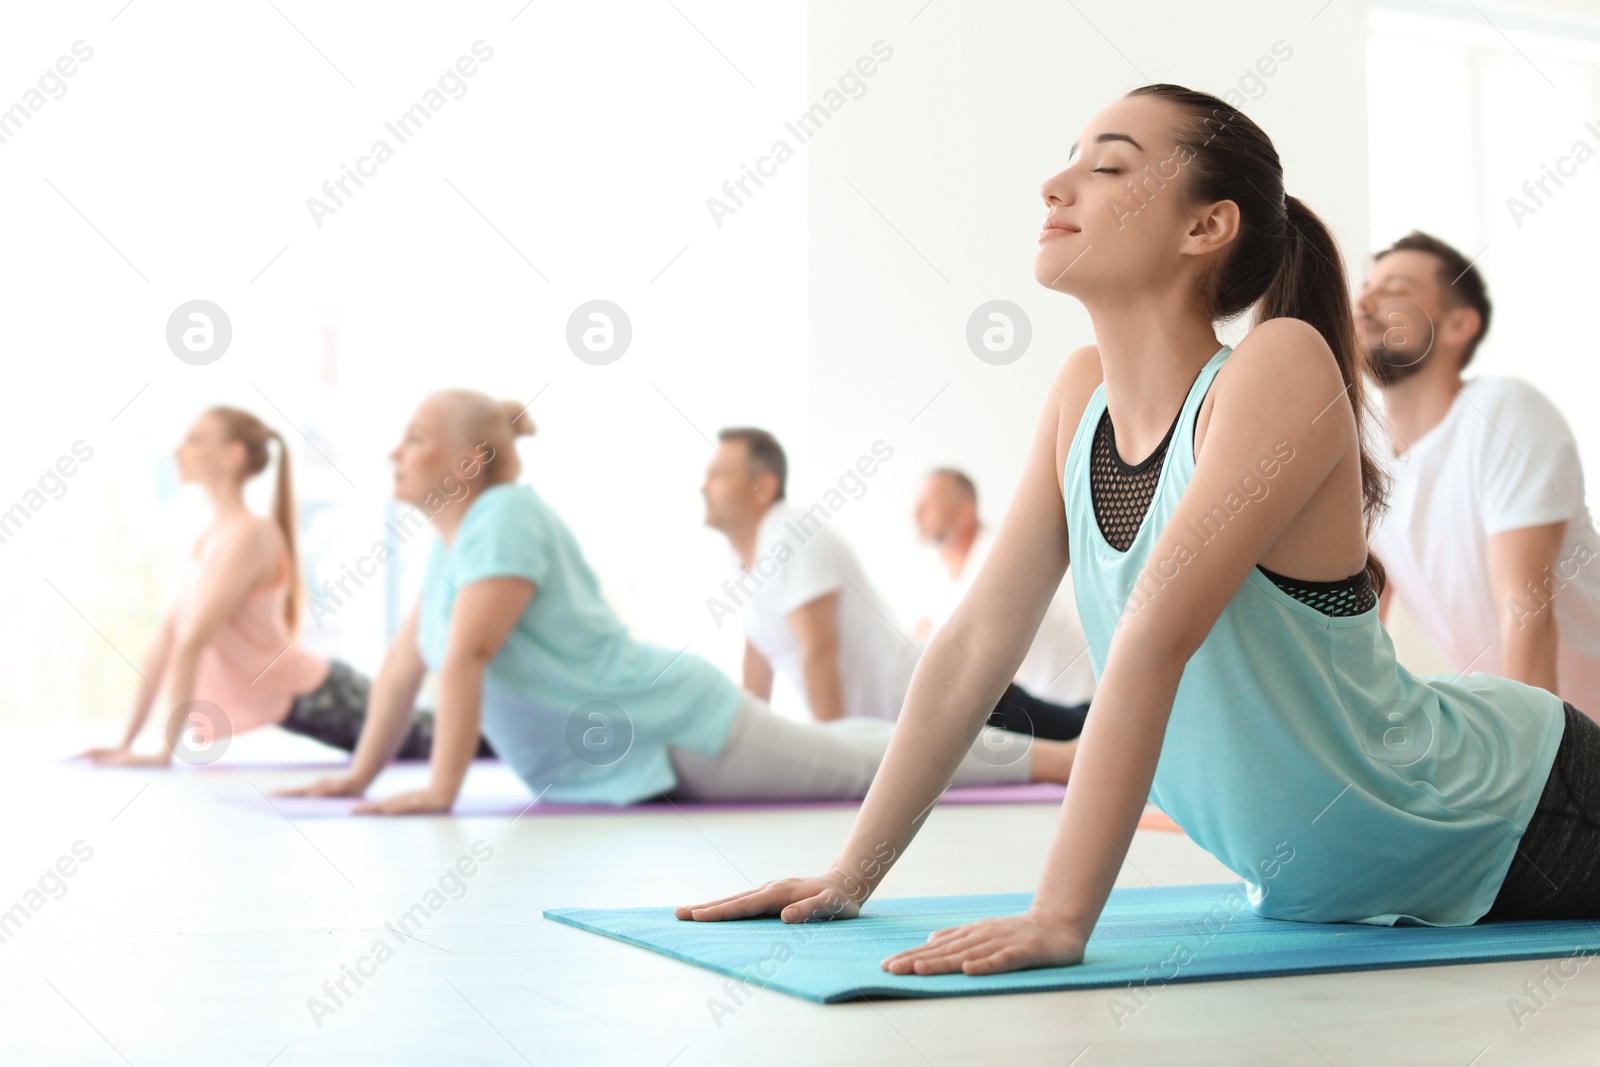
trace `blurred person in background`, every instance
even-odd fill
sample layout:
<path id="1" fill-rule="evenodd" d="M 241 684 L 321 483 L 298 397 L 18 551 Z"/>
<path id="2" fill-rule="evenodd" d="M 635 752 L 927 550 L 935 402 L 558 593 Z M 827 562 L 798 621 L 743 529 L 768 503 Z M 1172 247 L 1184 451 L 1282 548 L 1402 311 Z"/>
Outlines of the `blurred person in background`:
<path id="1" fill-rule="evenodd" d="M 186 761 L 209 762 L 205 754 L 232 735 L 273 724 L 347 751 L 353 750 L 366 712 L 369 680 L 346 664 L 316 655 L 296 642 L 301 582 L 296 551 L 296 521 L 289 455 L 281 436 L 246 410 L 217 405 L 199 416 L 175 452 L 179 481 L 203 487 L 212 505 L 213 519 L 186 559 L 180 587 L 145 655 L 140 672 L 144 680 L 121 740 L 116 746 L 93 748 L 82 754 L 101 766 L 168 766 L 175 752 Z M 270 519 L 253 513 L 244 501 L 244 484 L 267 470 L 275 451 L 277 467 Z M 425 711 L 410 718 L 400 754 L 405 758 L 428 758 L 431 744 L 433 717 Z M 165 688 L 157 750 L 137 754 L 131 749 Z"/>
<path id="2" fill-rule="evenodd" d="M 929 472 L 915 501 L 914 519 L 920 540 L 936 553 L 918 585 L 920 612 L 911 635 L 924 644 L 948 620 L 986 559 L 995 539 L 992 527 L 980 521 L 976 486 L 970 477 L 959 469 L 942 468 Z M 1095 687 L 1086 638 L 1078 618 L 1069 568 L 1013 681 L 1022 689 L 1043 699 L 1073 708 L 1085 715 Z"/>
<path id="3" fill-rule="evenodd" d="M 897 719 L 922 652 L 891 621 L 850 544 L 830 525 L 825 504 L 804 511 L 786 501 L 787 458 L 773 434 L 753 427 L 721 430 L 720 442 L 708 464 L 702 492 L 706 505 L 706 524 L 726 535 L 740 570 L 739 580 L 725 587 L 744 624 L 746 640 L 743 680 L 746 689 L 769 700 L 775 675 L 782 675 L 801 693 L 812 716 L 820 722 L 859 718 Z M 1015 684 L 1008 686 L 989 714 L 987 725 L 1044 739 L 1068 742 L 1081 734 L 1087 705 L 1071 709 L 1040 699 Z"/>
<path id="4" fill-rule="evenodd" d="M 1496 674 L 1544 689 L 1594 716 L 1600 709 L 1600 544 L 1586 505 L 1584 475 L 1575 437 L 1556 405 L 1534 386 L 1516 377 L 1463 376 L 1489 326 L 1491 305 L 1481 273 L 1459 251 L 1433 236 L 1414 231 L 1379 253 L 1355 303 L 1356 319 L 1372 376 L 1381 390 L 1392 448 L 1376 452 L 1393 480 L 1389 508 L 1375 524 L 1371 544 L 1390 575 L 1382 609 L 1397 595 L 1454 671 Z"/>

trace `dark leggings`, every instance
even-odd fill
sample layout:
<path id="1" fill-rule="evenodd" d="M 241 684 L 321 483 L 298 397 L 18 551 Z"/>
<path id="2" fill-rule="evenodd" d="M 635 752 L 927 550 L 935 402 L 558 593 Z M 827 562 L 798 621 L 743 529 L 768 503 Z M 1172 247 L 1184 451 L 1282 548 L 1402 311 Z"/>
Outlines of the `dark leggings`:
<path id="1" fill-rule="evenodd" d="M 1510 919 L 1600 919 L 1600 725 L 1568 703 L 1564 704 L 1565 729 L 1552 769 L 1501 889 L 1483 921 Z"/>
<path id="2" fill-rule="evenodd" d="M 1082 732 L 1089 705 L 1065 706 L 1049 702 L 1033 696 L 1014 684 L 1009 684 L 989 717 L 986 725 L 1032 736 L 1038 739 L 1063 741 L 1077 738 Z"/>
<path id="3" fill-rule="evenodd" d="M 340 661 L 332 660 L 327 680 L 315 690 L 296 697 L 287 718 L 280 724 L 284 729 L 353 753 L 365 721 L 371 682 L 366 677 Z M 421 711 L 415 714 L 396 759 L 428 759 L 431 753 L 434 729 L 434 718 L 431 712 Z M 476 758 L 493 758 L 494 754 L 486 739 L 480 738 Z"/>

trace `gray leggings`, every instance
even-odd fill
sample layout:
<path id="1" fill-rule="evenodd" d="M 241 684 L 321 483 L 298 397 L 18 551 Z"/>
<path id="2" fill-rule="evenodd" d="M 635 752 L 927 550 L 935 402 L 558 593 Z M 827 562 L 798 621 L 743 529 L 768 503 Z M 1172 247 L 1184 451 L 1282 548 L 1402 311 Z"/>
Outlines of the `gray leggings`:
<path id="1" fill-rule="evenodd" d="M 851 718 L 824 723 L 794 720 L 774 713 L 766 702 L 741 688 L 733 722 L 721 752 L 715 758 L 669 744 L 668 754 L 679 782 L 667 795 L 677 799 L 714 800 L 841 800 L 864 798 L 886 751 L 896 723 L 888 720 Z M 1032 738 L 985 725 L 956 770 L 953 786 L 1029 782 Z"/>
<path id="2" fill-rule="evenodd" d="M 1600 919 L 1600 724 L 1565 702 L 1565 728 L 1555 760 L 1537 806 L 1520 841 L 1512 864 L 1490 911 L 1480 921 L 1507 919 Z"/>

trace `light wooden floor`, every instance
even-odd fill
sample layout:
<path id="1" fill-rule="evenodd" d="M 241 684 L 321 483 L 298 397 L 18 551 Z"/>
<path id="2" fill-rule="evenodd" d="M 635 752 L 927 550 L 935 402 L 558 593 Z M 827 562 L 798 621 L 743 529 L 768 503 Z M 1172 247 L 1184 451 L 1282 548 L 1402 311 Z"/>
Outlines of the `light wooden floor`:
<path id="1" fill-rule="evenodd" d="M 766 814 L 642 815 L 403 820 L 282 818 L 213 800 L 304 779 L 311 772 L 218 767 L 171 772 L 97 771 L 48 762 L 70 747 L 30 738 L 0 754 L 0 798 L 9 814 L 0 865 L 0 909 L 9 908 L 80 840 L 93 854 L 0 950 L 0 1064 L 158 1065 L 590 1064 L 688 1067 L 701 1064 L 1079 1065 L 1118 1064 L 1592 1064 L 1600 1062 L 1600 966 L 1586 966 L 1518 1029 L 1507 1005 L 1545 964 L 1522 962 L 1165 986 L 1119 1027 L 1106 990 L 818 1006 L 774 991 L 759 991 L 719 1026 L 706 1005 L 723 994 L 722 976 L 540 918 L 545 907 L 661 905 L 701 900 L 774 877 L 817 871 L 831 859 L 854 814 L 848 809 Z M 940 808 L 880 891 L 882 896 L 1030 890 L 1055 816 L 1052 806 Z M 386 934 L 385 929 L 480 840 L 494 853 L 427 925 L 318 1026 L 306 1002 Z M 1231 880 L 1223 868 L 1179 835 L 1141 830 L 1130 860 L 1148 880 L 1164 884 Z M 308 750 L 266 735 L 238 739 L 229 759 Z M 1119 885 L 1148 884 L 1127 868 Z M 377 794 L 400 784 L 380 779 Z"/>

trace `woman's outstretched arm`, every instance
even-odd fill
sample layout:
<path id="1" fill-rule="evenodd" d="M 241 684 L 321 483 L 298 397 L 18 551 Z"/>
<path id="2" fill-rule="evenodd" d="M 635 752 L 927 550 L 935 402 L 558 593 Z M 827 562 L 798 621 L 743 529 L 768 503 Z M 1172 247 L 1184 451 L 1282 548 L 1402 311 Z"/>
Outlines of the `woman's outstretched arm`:
<path id="1" fill-rule="evenodd" d="M 1341 462 L 1354 462 L 1356 424 L 1334 359 L 1320 335 L 1299 320 L 1277 319 L 1256 328 L 1235 350 L 1213 387 L 1215 401 L 1193 478 L 1147 560 L 1137 587 L 1150 593 L 1125 609 L 1109 647 L 1105 670 L 1095 693 L 1041 882 L 1028 912 L 936 931 L 925 945 L 888 957 L 884 968 L 897 973 L 988 973 L 1081 962 L 1083 951 L 1119 872 L 1150 790 L 1182 670 L 1253 567 L 1263 558 Z M 1269 488 L 1230 517 L 1221 533 L 1202 545 L 1189 532 L 1226 501 L 1248 475 Z M 1258 463 L 1265 457 L 1281 461 L 1270 483 L 1261 483 Z M 1358 479 L 1348 504 L 1359 532 L 1361 501 Z"/>
<path id="2" fill-rule="evenodd" d="M 494 577 L 470 583 L 457 591 L 439 677 L 439 697 L 431 758 L 431 779 L 428 787 L 355 807 L 356 814 L 419 814 L 448 812 L 453 805 L 478 746 L 484 673 L 534 596 L 536 583 L 521 577 Z"/>
<path id="3" fill-rule="evenodd" d="M 278 796 L 360 796 L 395 756 L 403 742 L 413 715 L 416 697 L 427 670 L 417 643 L 421 599 L 408 614 L 392 641 L 368 694 L 368 702 L 351 765 L 345 774 L 321 779 L 306 786 L 276 791 Z"/>
<path id="4" fill-rule="evenodd" d="M 114 765 L 167 765 L 186 723 L 180 712 L 193 698 L 201 655 L 224 624 L 236 613 L 251 589 L 269 575 L 273 557 L 272 528 L 258 523 L 236 522 L 214 532 L 219 541 L 200 579 L 200 592 L 194 607 L 180 623 L 175 623 L 163 654 L 167 684 L 162 734 L 158 751 L 151 755 L 136 755 L 126 749 L 100 758 L 96 762 Z M 209 731 L 228 731 L 227 721 L 216 723 L 196 723 Z"/>
<path id="5" fill-rule="evenodd" d="M 105 761 L 114 756 L 128 753 L 148 719 L 149 713 L 162 689 L 163 680 L 175 631 L 177 611 L 175 607 L 168 610 L 154 638 L 147 647 L 142 658 L 140 671 L 141 681 L 135 696 L 130 716 L 121 741 L 115 746 L 90 748 L 81 755 L 97 762 Z"/>
<path id="6" fill-rule="evenodd" d="M 891 743 L 845 844 L 829 871 L 818 878 L 782 880 L 708 904 L 678 907 L 677 918 L 706 921 L 777 913 L 787 922 L 854 915 L 903 852 L 952 776 L 1025 656 L 1069 563 L 1069 551 L 1059 473 L 1082 409 L 1099 381 L 1098 355 L 1092 346 L 1073 352 L 1057 374 L 1039 416 L 1017 490 L 985 562 L 949 621 L 934 636 L 914 673 Z"/>

